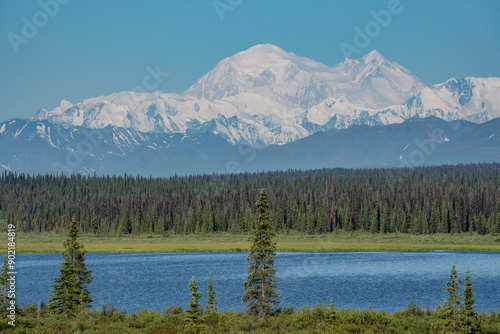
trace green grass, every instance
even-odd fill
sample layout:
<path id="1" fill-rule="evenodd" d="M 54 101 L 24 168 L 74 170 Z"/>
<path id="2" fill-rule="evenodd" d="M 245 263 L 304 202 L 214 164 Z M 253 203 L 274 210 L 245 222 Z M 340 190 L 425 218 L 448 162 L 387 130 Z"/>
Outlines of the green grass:
<path id="1" fill-rule="evenodd" d="M 7 318 L 3 315 L 0 320 L 0 333 L 101 333 L 105 334 L 142 333 L 146 334 L 203 333 L 258 333 L 281 334 L 291 333 L 312 334 L 334 333 L 339 334 L 357 333 L 386 334 L 406 333 L 410 334 L 435 333 L 444 333 L 446 329 L 441 309 L 431 310 L 421 308 L 414 304 L 409 304 L 405 310 L 390 313 L 369 309 L 361 310 L 344 308 L 335 310 L 335 321 L 333 322 L 331 309 L 319 305 L 297 309 L 288 307 L 273 315 L 262 319 L 239 312 L 231 311 L 203 314 L 198 323 L 194 324 L 186 321 L 187 317 L 181 306 L 167 307 L 161 313 L 148 310 L 128 314 L 110 307 L 100 310 L 86 310 L 69 319 L 61 315 L 50 314 L 44 307 L 38 312 L 37 307 L 33 305 L 26 306 L 17 317 L 15 330 L 7 324 Z M 480 333 L 487 334 L 500 333 L 500 314 L 496 313 L 486 314 L 481 312 L 476 320 L 480 327 Z M 466 332 L 461 328 L 460 333 Z"/>
<path id="2" fill-rule="evenodd" d="M 341 232 L 321 235 L 305 235 L 294 233 L 276 235 L 277 251 L 320 251 L 324 252 L 353 251 L 363 252 L 368 251 L 423 251 L 446 250 L 483 251 L 500 251 L 500 237 L 491 235 L 465 234 L 454 235 L 446 234 L 422 235 L 400 234 L 375 234 L 360 232 Z M 248 235 L 224 234 L 194 235 L 148 235 L 102 236 L 83 234 L 79 239 L 89 253 L 173 252 L 246 252 L 249 248 Z M 16 236 L 16 253 L 57 253 L 62 251 L 62 244 L 67 236 L 50 233 L 40 234 L 18 232 Z M 0 247 L 4 253 L 7 246 L 7 233 L 0 233 L 0 240 L 6 240 Z"/>

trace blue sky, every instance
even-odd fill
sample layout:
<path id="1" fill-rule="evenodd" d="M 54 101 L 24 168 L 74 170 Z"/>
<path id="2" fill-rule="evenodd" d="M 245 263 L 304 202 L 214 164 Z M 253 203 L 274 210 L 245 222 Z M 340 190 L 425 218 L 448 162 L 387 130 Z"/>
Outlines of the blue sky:
<path id="1" fill-rule="evenodd" d="M 340 47 L 344 42 L 355 47 L 355 26 L 362 31 L 376 20 L 373 13 L 393 9 L 390 20 L 371 32 L 372 38 L 349 57 L 358 58 L 375 49 L 391 61 L 395 61 L 410 70 L 429 86 L 452 77 L 474 76 L 479 77 L 500 76 L 500 19 L 500 1 L 420 0 L 353 1 L 235 0 L 152 1 L 102 0 L 52 0 L 30 1 L 5 0 L 0 2 L 0 121 L 10 118 L 31 116 L 41 107 L 52 109 L 62 98 L 74 103 L 84 99 L 131 89 L 140 84 L 147 73 L 148 66 L 171 74 L 156 88 L 164 92 L 182 92 L 224 58 L 257 44 L 270 43 L 301 56 L 305 56 L 328 65 L 334 65 L 345 59 Z M 31 24 L 38 31 L 28 30 Z M 213 4 L 218 5 L 219 14 Z"/>

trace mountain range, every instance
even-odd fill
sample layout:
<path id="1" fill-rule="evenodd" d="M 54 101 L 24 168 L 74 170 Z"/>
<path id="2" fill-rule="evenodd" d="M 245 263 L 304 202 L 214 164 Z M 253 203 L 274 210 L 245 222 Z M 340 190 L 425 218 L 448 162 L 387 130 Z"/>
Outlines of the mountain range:
<path id="1" fill-rule="evenodd" d="M 272 169 L 340 167 L 371 167 L 491 161 L 499 161 L 500 78 L 453 78 L 431 87 L 426 86 L 408 70 L 374 50 L 358 60 L 348 59 L 333 67 L 285 51 L 274 45 L 267 44 L 255 46 L 223 60 L 182 94 L 156 92 L 146 93 L 122 92 L 90 99 L 74 104 L 64 100 L 52 110 L 41 109 L 30 119 L 13 119 L 0 123 L 0 166 L 8 170 L 33 173 L 75 172 L 89 174 L 131 173 L 161 175 L 268 170 Z"/>

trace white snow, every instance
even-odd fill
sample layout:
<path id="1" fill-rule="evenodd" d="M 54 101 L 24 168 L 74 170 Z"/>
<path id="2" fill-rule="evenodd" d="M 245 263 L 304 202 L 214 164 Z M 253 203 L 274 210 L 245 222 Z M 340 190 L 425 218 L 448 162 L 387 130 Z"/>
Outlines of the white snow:
<path id="1" fill-rule="evenodd" d="M 44 124 L 38 124 L 36 128 L 37 128 L 37 132 L 43 140 L 44 140 L 48 143 L 55 148 L 58 148 L 52 141 L 50 134 L 50 127 L 46 128 Z"/>
<path id="2" fill-rule="evenodd" d="M 4 133 L 6 129 L 6 124 L 4 123 L 0 129 L 0 133 Z"/>
<path id="3" fill-rule="evenodd" d="M 194 126 L 205 125 L 215 134 L 221 134 L 232 144 L 243 143 L 254 145 L 260 143 L 281 145 L 306 137 L 319 130 L 346 128 L 354 124 L 381 125 L 400 123 L 416 115 L 420 117 L 435 116 L 447 120 L 464 119 L 475 122 L 482 122 L 500 116 L 500 78 L 466 78 L 459 81 L 452 79 L 432 87 L 426 87 L 419 79 L 397 63 L 389 61 L 375 50 L 358 60 L 348 59 L 333 67 L 285 51 L 271 44 L 255 46 L 225 59 L 182 94 L 121 92 L 89 99 L 73 104 L 64 100 L 51 111 L 40 110 L 33 118 L 47 120 L 67 127 L 76 125 L 91 128 L 103 128 L 109 125 L 142 132 L 185 133 Z M 129 146 L 139 145 L 140 139 L 125 131 L 113 134 L 113 139 L 117 144 Z M 464 104 L 469 93 L 471 98 Z"/>
<path id="4" fill-rule="evenodd" d="M 16 138 L 20 135 L 18 134 L 21 134 L 24 129 L 26 128 L 27 124 L 26 124 L 21 127 L 23 128 L 18 129 L 14 135 L 13 133 L 13 137 Z"/>

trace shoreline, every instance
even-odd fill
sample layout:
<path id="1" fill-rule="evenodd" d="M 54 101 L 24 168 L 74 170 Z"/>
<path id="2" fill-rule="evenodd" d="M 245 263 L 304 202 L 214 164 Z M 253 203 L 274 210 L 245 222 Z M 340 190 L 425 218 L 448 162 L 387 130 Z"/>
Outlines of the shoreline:
<path id="1" fill-rule="evenodd" d="M 342 232 L 319 235 L 285 234 L 278 234 L 275 239 L 277 244 L 277 252 L 425 252 L 441 250 L 446 251 L 479 251 L 500 252 L 500 237 L 489 235 L 466 234 L 454 235 L 435 234 L 431 235 L 386 234 L 356 233 Z M 222 233 L 205 235 L 145 235 L 105 236 L 81 234 L 80 242 L 88 253 L 170 253 L 193 252 L 248 252 L 250 244 L 246 235 Z M 49 233 L 42 234 L 28 233 L 18 233 L 16 237 L 17 254 L 61 253 L 65 235 Z M 7 238 L 6 233 L 0 233 L 0 238 Z M 5 245 L 1 250 L 5 253 Z"/>

